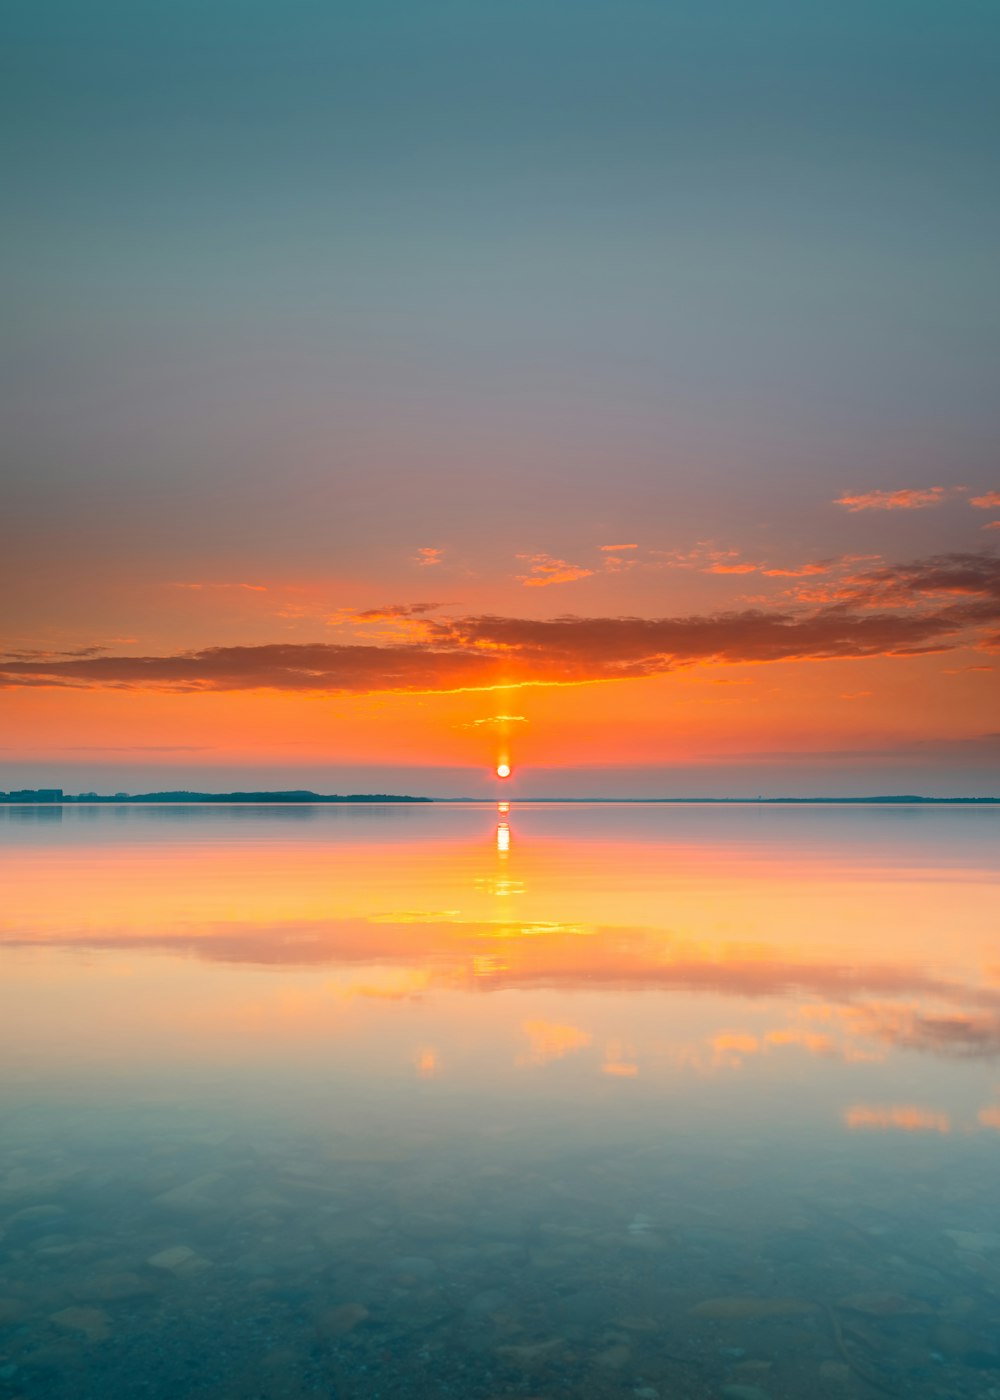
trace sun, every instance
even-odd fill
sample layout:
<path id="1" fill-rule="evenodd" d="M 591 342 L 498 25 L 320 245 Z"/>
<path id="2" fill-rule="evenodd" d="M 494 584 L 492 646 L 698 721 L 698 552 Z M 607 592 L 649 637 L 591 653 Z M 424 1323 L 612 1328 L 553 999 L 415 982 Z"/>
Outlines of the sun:
<path id="1" fill-rule="evenodd" d="M 505 779 L 509 777 L 511 773 L 511 769 L 509 764 L 505 762 L 502 762 L 497 765 L 496 772 L 498 778 Z"/>

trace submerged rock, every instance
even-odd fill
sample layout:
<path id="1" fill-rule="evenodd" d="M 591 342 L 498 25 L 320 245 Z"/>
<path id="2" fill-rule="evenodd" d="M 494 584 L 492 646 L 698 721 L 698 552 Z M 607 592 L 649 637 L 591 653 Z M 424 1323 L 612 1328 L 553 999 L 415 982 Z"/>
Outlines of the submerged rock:
<path id="1" fill-rule="evenodd" d="M 393 1260 L 390 1267 L 390 1271 L 397 1280 L 427 1281 L 436 1278 L 439 1273 L 438 1267 L 434 1261 L 422 1256 L 403 1256 Z"/>
<path id="2" fill-rule="evenodd" d="M 618 1370 L 627 1365 L 631 1357 L 631 1348 L 626 1342 L 616 1341 L 596 1354 L 594 1358 L 595 1363 L 606 1369 Z"/>
<path id="3" fill-rule="evenodd" d="M 186 1245 L 179 1245 L 164 1250 L 148 1258 L 146 1262 L 152 1268 L 170 1273 L 177 1277 L 194 1277 L 212 1268 L 211 1262 Z"/>
<path id="4" fill-rule="evenodd" d="M 566 1345 L 564 1338 L 556 1337 L 530 1344 L 505 1345 L 497 1348 L 497 1354 L 514 1365 L 529 1368 L 547 1362 L 551 1355 Z"/>
<path id="5" fill-rule="evenodd" d="M 946 1236 L 950 1238 L 960 1250 L 975 1253 L 988 1253 L 993 1251 L 1000 1250 L 1000 1233 L 992 1232 L 976 1232 L 950 1229 L 943 1232 Z"/>
<path id="6" fill-rule="evenodd" d="M 817 1311 L 817 1304 L 801 1298 L 768 1298 L 749 1296 L 724 1296 L 705 1300 L 691 1308 L 692 1316 L 723 1320 L 754 1319 L 772 1317 L 796 1316 Z"/>
<path id="7" fill-rule="evenodd" d="M 63 1223 L 67 1213 L 64 1207 L 54 1204 L 40 1204 L 26 1207 L 16 1212 L 7 1219 L 0 1231 L 0 1238 L 9 1246 L 23 1246 L 43 1238 Z"/>
<path id="8" fill-rule="evenodd" d="M 49 1320 L 60 1329 L 82 1333 L 89 1341 L 96 1342 L 104 1340 L 110 1335 L 109 1319 L 107 1314 L 99 1308 L 85 1307 L 69 1307 L 51 1315 Z"/>
<path id="9" fill-rule="evenodd" d="M 154 1197 L 152 1203 L 154 1207 L 180 1213 L 196 1213 L 217 1209 L 219 1203 L 206 1194 L 223 1179 L 222 1173 L 214 1172 L 201 1175 Z"/>
<path id="10" fill-rule="evenodd" d="M 837 1307 L 875 1317 L 930 1315 L 934 1310 L 922 1301 L 887 1292 L 885 1293 L 875 1292 L 848 1295 L 838 1300 Z"/>
<path id="11" fill-rule="evenodd" d="M 154 1291 L 154 1286 L 150 1281 L 130 1272 L 97 1274 L 73 1286 L 71 1290 L 76 1298 L 84 1302 L 109 1302 L 120 1301 L 150 1294 Z"/>
<path id="12" fill-rule="evenodd" d="M 346 1303 L 324 1311 L 317 1317 L 317 1330 L 325 1336 L 338 1337 L 346 1335 L 369 1317 L 369 1310 L 361 1303 Z"/>

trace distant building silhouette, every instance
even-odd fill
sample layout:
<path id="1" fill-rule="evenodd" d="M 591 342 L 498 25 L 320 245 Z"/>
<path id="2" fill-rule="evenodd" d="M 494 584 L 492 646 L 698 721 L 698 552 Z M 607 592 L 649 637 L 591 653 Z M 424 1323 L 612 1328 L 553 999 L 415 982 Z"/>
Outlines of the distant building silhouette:
<path id="1" fill-rule="evenodd" d="M 61 803 L 63 799 L 63 789 L 39 789 L 37 790 L 25 790 L 11 791 L 8 796 L 8 800 L 12 802 L 37 803 Z"/>

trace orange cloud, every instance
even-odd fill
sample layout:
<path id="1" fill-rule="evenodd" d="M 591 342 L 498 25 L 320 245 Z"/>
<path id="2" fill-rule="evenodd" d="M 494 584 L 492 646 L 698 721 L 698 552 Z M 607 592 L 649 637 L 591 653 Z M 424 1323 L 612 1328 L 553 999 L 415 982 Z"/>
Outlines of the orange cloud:
<path id="1" fill-rule="evenodd" d="M 756 1054 L 761 1047 L 761 1043 L 756 1036 L 748 1036 L 738 1030 L 726 1030 L 720 1035 L 715 1036 L 710 1048 L 717 1051 L 738 1054 Z"/>
<path id="2" fill-rule="evenodd" d="M 502 714 L 493 716 L 474 719 L 463 723 L 456 727 L 468 729 L 483 727 L 496 727 L 503 729 L 512 724 L 528 723 L 526 716 Z"/>
<path id="3" fill-rule="evenodd" d="M 633 542 L 628 544 L 608 544 L 599 546 L 600 550 L 607 553 L 617 553 L 622 551 L 638 549 L 638 545 Z"/>
<path id="4" fill-rule="evenodd" d="M 653 550 L 649 552 L 659 563 L 653 567 L 676 569 L 697 569 L 710 572 L 710 566 L 739 561 L 739 551 L 735 549 L 721 549 L 712 540 L 699 540 L 693 549 L 686 551 L 671 550 L 673 551 Z"/>
<path id="5" fill-rule="evenodd" d="M 605 1051 L 605 1059 L 601 1067 L 601 1072 L 612 1077 L 625 1078 L 633 1078 L 639 1075 L 638 1065 L 634 1063 L 632 1050 L 618 1041 L 613 1040 L 608 1042 Z"/>
<path id="6" fill-rule="evenodd" d="M 831 1055 L 836 1053 L 836 1044 L 830 1036 L 798 1027 L 792 1027 L 770 1032 L 765 1037 L 766 1045 L 779 1047 L 790 1046 L 800 1046 L 815 1055 Z"/>
<path id="7" fill-rule="evenodd" d="M 421 616 L 437 609 L 440 605 L 436 603 L 419 603 L 391 605 L 383 607 L 364 610 L 349 615 L 359 621 L 396 621 Z"/>
<path id="8" fill-rule="evenodd" d="M 539 1020 L 525 1021 L 522 1028 L 530 1042 L 529 1063 L 541 1065 L 583 1049 L 592 1043 L 592 1035 L 575 1026 Z"/>
<path id="9" fill-rule="evenodd" d="M 242 582 L 175 582 L 170 585 L 171 587 L 184 590 L 201 591 L 207 589 L 232 590 L 241 590 L 255 592 L 267 592 L 267 586 Z"/>
<path id="10" fill-rule="evenodd" d="M 970 505 L 977 508 L 984 509 L 991 509 L 1000 507 L 1000 491 L 991 491 L 981 495 L 970 498 Z"/>
<path id="11" fill-rule="evenodd" d="M 908 1132 L 933 1132 L 948 1135 L 952 1130 L 949 1116 L 910 1105 L 883 1107 L 861 1104 L 845 1110 L 844 1120 L 847 1127 L 853 1130 L 892 1130 Z"/>
<path id="12" fill-rule="evenodd" d="M 767 577 L 792 578 L 808 577 L 828 572 L 833 566 L 833 561 L 826 561 L 822 562 L 809 563 L 794 569 L 771 568 L 761 569 L 762 574 Z"/>
<path id="13" fill-rule="evenodd" d="M 946 495 L 946 487 L 933 487 L 924 489 L 903 489 L 892 491 L 876 490 L 865 493 L 853 494 L 844 494 L 833 503 L 843 506 L 850 512 L 857 512 L 871 510 L 909 510 L 927 508 L 941 503 Z"/>
<path id="14" fill-rule="evenodd" d="M 609 1060 L 602 1064 L 602 1073 L 613 1077 L 630 1078 L 636 1077 L 639 1072 L 638 1066 L 632 1063 L 614 1060 Z"/>
<path id="15" fill-rule="evenodd" d="M 421 566 L 431 566 L 441 564 L 444 550 L 438 547 L 419 547 L 414 562 Z"/>
<path id="16" fill-rule="evenodd" d="M 525 587 L 542 587 L 576 581 L 593 575 L 594 570 L 543 554 L 517 556 L 521 559 L 530 562 L 531 567 L 528 575 L 519 575 L 519 580 Z"/>

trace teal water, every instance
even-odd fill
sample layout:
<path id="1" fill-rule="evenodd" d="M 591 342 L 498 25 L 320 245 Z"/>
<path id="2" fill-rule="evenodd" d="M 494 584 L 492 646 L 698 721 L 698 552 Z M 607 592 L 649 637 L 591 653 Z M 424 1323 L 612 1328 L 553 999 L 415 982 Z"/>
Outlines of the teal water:
<path id="1" fill-rule="evenodd" d="M 299 1400 L 303 1397 L 596 1397 L 787 1400 L 799 1397 L 1000 1397 L 1000 812 L 954 808 L 482 807 L 2 809 L 0 835 L 0 1397 Z"/>

